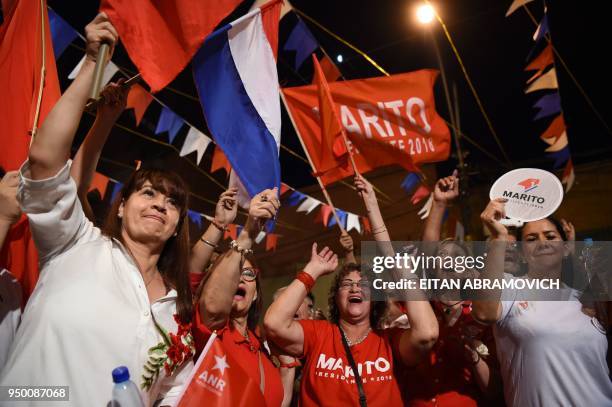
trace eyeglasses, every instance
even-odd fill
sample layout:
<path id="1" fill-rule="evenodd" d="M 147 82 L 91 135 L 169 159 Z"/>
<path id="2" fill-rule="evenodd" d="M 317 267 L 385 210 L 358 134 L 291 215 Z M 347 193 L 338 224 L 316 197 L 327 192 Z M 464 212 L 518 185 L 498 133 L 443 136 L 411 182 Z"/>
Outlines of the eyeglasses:
<path id="1" fill-rule="evenodd" d="M 362 290 L 365 290 L 370 288 L 370 284 L 368 280 L 352 281 L 354 280 L 343 280 L 340 284 L 340 289 L 344 290 L 348 290 L 352 288 L 354 286 L 358 287 Z"/>
<path id="2" fill-rule="evenodd" d="M 243 268 L 241 274 L 241 278 L 247 282 L 250 282 L 255 281 L 258 273 L 256 269 L 248 267 L 244 267 L 246 268 Z"/>

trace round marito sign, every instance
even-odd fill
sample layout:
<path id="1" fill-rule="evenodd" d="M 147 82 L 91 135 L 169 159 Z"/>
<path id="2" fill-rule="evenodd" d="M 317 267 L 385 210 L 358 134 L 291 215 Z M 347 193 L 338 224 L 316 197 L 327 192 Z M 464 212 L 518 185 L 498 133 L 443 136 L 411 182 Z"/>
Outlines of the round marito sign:
<path id="1" fill-rule="evenodd" d="M 545 170 L 530 168 L 523 168 L 510 171 L 499 178 L 493 185 L 490 191 L 490 199 L 506 198 L 505 210 L 508 217 L 525 222 L 536 221 L 547 217 L 554 213 L 562 202 L 564 193 L 562 184 L 555 175 Z"/>

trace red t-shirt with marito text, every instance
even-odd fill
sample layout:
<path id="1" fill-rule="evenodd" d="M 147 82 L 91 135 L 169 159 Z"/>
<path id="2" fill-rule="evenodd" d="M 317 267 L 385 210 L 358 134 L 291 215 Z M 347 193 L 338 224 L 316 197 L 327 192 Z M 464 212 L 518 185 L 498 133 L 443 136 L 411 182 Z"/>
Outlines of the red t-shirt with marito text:
<path id="1" fill-rule="evenodd" d="M 304 332 L 304 358 L 300 396 L 300 406 L 307 407 L 330 406 L 359 406 L 359 395 L 353 373 L 347 358 L 338 326 L 327 321 L 317 320 L 299 320 Z M 351 347 L 350 349 L 362 379 L 368 407 L 387 407 L 402 406 L 401 395 L 395 373 L 396 364 L 401 363 L 393 359 L 392 338 L 401 332 L 397 330 L 391 329 L 382 331 L 372 330 L 364 341 Z"/>

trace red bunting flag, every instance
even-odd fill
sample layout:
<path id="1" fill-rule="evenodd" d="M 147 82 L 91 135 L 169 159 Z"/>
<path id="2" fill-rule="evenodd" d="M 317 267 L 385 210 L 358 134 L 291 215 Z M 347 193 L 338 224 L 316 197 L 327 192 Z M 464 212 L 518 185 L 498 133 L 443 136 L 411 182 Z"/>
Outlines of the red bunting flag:
<path id="1" fill-rule="evenodd" d="M 276 249 L 279 235 L 278 234 L 268 233 L 266 236 L 266 251 L 275 251 Z"/>
<path id="2" fill-rule="evenodd" d="M 371 225 L 368 218 L 366 217 L 361 217 L 362 221 L 364 230 L 364 233 L 371 233 L 372 229 L 371 230 Z"/>
<path id="3" fill-rule="evenodd" d="M 141 86 L 136 84 L 131 87 L 128 96 L 127 101 L 126 108 L 133 108 L 136 120 L 136 124 L 139 125 L 148 107 L 153 100 L 153 96 Z"/>
<path id="4" fill-rule="evenodd" d="M 281 183 L 281 188 L 279 197 L 285 194 L 287 192 L 291 190 L 291 188 L 286 184 L 285 183 Z"/>
<path id="5" fill-rule="evenodd" d="M 337 67 L 330 58 L 325 54 L 320 61 L 319 60 L 321 69 L 327 82 L 333 82 L 337 80 L 341 75 L 341 74 Z M 317 78 L 313 76 L 312 85 L 316 85 Z"/>
<path id="6" fill-rule="evenodd" d="M 379 167 L 390 165 L 399 165 L 411 172 L 419 171 L 414 164 L 442 161 L 447 159 L 450 151 L 450 133 L 445 121 L 436 113 L 433 88 L 438 72 L 433 70 L 422 70 L 414 72 L 382 77 L 328 83 L 334 104 L 349 140 L 349 149 L 352 153 L 358 170 L 362 174 Z M 307 86 L 286 88 L 282 90 L 288 111 L 298 133 L 305 145 L 321 143 L 321 132 L 317 86 Z M 351 164 L 328 171 L 320 178 L 325 185 L 352 175 Z"/>
<path id="7" fill-rule="evenodd" d="M 544 70 L 550 65 L 554 62 L 553 52 L 552 45 L 548 44 L 540 54 L 535 58 L 532 61 L 524 70 L 526 71 L 537 70 L 537 71 L 527 82 L 527 84 L 531 82 L 541 75 Z"/>
<path id="8" fill-rule="evenodd" d="M 322 222 L 325 227 L 328 223 L 330 218 L 331 217 L 333 212 L 332 207 L 326 204 L 321 204 L 321 208 L 319 212 L 315 218 L 315 222 Z"/>
<path id="9" fill-rule="evenodd" d="M 188 64 L 207 36 L 223 18 L 229 14 L 241 1 L 237 0 L 220 0 L 210 1 L 188 0 L 160 1 L 138 0 L 102 0 L 101 11 L 106 12 L 119 34 L 120 38 L 130 57 L 154 93 L 162 89 L 178 75 Z"/>
<path id="10" fill-rule="evenodd" d="M 570 158 L 567 163 L 562 176 L 562 183 L 565 184 L 565 193 L 569 192 L 569 191 L 572 187 L 575 181 L 575 174 L 573 164 L 571 158 Z"/>
<path id="11" fill-rule="evenodd" d="M 546 139 L 550 139 L 554 138 L 550 144 L 554 143 L 565 132 L 566 128 L 564 120 L 563 115 L 558 115 L 550 124 L 548 128 L 544 132 L 541 136 L 541 138 Z"/>
<path id="12" fill-rule="evenodd" d="M 90 191 L 97 189 L 100 193 L 101 198 L 104 198 L 107 188 L 109 182 L 109 178 L 98 172 L 95 172 L 92 179 L 90 186 Z"/>
<path id="13" fill-rule="evenodd" d="M 231 170 L 231 166 L 227 158 L 223 152 L 218 145 L 216 145 L 213 154 L 211 167 L 210 172 L 212 173 L 221 169 L 225 170 L 227 175 L 229 175 Z"/>
<path id="14" fill-rule="evenodd" d="M 235 224 L 229 224 L 224 232 L 224 240 L 228 238 L 232 238 L 230 239 L 235 240 L 237 239 L 237 225 Z"/>
<path id="15" fill-rule="evenodd" d="M 430 190 L 425 185 L 421 184 L 417 190 L 414 193 L 411 198 L 411 202 L 414 206 L 415 205 L 420 202 L 423 198 L 428 197 L 430 193 Z"/>
<path id="16" fill-rule="evenodd" d="M 223 407 L 227 406 L 244 407 L 267 407 L 259 385 L 254 381 L 241 369 L 239 364 L 233 356 L 225 350 L 220 340 L 213 333 L 198 360 L 187 385 L 180 397 L 177 407 L 200 407 L 204 405 L 208 407 Z"/>

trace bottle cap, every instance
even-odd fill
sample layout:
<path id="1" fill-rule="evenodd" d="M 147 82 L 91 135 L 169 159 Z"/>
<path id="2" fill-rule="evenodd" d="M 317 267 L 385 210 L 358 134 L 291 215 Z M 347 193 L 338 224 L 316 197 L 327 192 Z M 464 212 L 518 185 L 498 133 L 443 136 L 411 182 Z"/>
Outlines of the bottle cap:
<path id="1" fill-rule="evenodd" d="M 128 368 L 125 366 L 121 366 L 116 368 L 112 371 L 113 382 L 116 383 L 121 383 L 129 380 L 130 376 Z"/>

